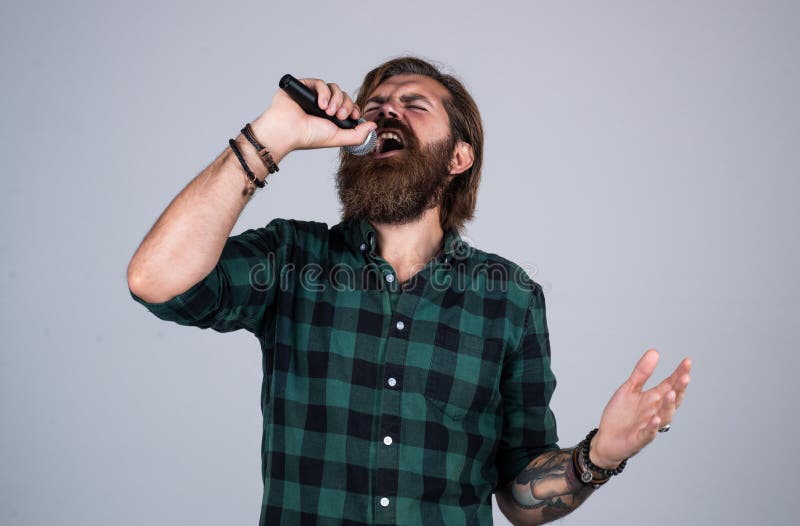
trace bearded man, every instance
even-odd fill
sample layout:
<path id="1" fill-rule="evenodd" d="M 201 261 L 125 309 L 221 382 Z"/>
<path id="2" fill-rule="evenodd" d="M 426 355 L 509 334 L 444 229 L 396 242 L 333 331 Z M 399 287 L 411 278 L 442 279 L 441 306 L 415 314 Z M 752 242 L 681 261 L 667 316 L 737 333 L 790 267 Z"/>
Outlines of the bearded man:
<path id="1" fill-rule="evenodd" d="M 355 103 L 337 86 L 314 78 L 302 81 L 317 94 L 318 107 L 337 118 L 367 119 L 353 130 L 340 129 L 327 120 L 307 115 L 282 90 L 276 93 L 269 108 L 172 201 L 142 243 L 129 265 L 128 280 L 132 295 L 160 318 L 220 331 L 247 329 L 259 339 L 263 353 L 262 524 L 492 524 L 491 496 L 494 492 L 501 510 L 513 524 L 539 524 L 567 514 L 624 467 L 626 461 L 668 428 L 689 384 L 690 360 L 684 360 L 669 377 L 648 391 L 643 387 L 656 365 L 658 353 L 648 350 L 609 402 L 596 428 L 575 448 L 559 449 L 550 401 L 554 387 L 543 292 L 515 263 L 465 244 L 458 232 L 473 215 L 482 164 L 483 128 L 475 102 L 458 80 L 419 58 L 403 57 L 380 65 L 367 75 Z M 375 151 L 361 158 L 343 152 L 336 183 L 343 208 L 343 222 L 333 226 L 315 222 L 275 219 L 265 227 L 227 237 L 253 191 L 287 154 L 295 150 L 361 144 L 373 129 L 379 136 Z"/>

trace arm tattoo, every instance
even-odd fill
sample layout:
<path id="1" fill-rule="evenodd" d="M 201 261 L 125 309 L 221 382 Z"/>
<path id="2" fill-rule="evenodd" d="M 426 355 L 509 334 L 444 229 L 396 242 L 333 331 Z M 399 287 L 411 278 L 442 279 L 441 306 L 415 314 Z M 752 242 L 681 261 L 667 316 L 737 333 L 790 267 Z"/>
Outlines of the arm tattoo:
<path id="1" fill-rule="evenodd" d="M 532 461 L 517 477 L 511 485 L 511 495 L 515 504 L 524 510 L 531 510 L 538 509 L 545 520 L 549 521 L 562 517 L 570 512 L 583 502 L 592 493 L 593 489 L 581 483 L 576 476 L 572 463 L 572 449 L 563 449 L 542 454 Z"/>

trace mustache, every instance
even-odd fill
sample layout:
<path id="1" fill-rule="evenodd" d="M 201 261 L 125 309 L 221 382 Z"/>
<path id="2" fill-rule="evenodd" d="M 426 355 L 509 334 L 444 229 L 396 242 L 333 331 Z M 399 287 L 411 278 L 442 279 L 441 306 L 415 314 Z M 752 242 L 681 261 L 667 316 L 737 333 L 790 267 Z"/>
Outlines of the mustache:
<path id="1" fill-rule="evenodd" d="M 406 143 L 406 149 L 410 146 L 416 146 L 418 142 L 415 133 L 404 123 L 397 119 L 389 117 L 381 117 L 375 121 L 377 125 L 378 129 L 387 128 L 395 129 L 400 131 Z"/>

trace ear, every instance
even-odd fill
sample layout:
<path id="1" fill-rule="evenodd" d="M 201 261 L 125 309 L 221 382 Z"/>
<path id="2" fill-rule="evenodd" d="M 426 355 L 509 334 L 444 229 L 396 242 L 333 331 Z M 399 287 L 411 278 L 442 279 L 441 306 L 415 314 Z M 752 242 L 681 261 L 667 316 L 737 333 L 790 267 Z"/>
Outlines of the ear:
<path id="1" fill-rule="evenodd" d="M 471 145 L 461 140 L 455 145 L 453 152 L 449 167 L 450 167 L 450 174 L 453 176 L 460 174 L 467 170 L 473 165 L 474 159 L 474 151 Z"/>

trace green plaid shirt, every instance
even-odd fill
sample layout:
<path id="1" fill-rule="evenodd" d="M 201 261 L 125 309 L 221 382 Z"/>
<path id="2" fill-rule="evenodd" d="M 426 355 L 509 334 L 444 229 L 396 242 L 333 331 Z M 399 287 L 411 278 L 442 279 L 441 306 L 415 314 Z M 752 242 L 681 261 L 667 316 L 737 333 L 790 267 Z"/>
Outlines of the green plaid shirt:
<path id="1" fill-rule="evenodd" d="M 409 280 L 400 285 L 391 266 L 376 254 L 376 234 L 368 222 L 355 220 L 330 227 L 322 223 L 275 219 L 266 226 L 229 238 L 216 269 L 188 291 L 164 303 L 152 304 L 133 296 L 161 319 L 225 332 L 245 328 L 259 339 L 263 353 L 262 525 L 404 524 L 425 525 L 492 524 L 491 497 L 493 489 L 515 477 L 536 455 L 556 447 L 556 425 L 549 403 L 556 382 L 551 370 L 543 291 L 520 267 L 507 260 L 467 245 L 454 230 L 446 233 L 442 253 Z"/>

